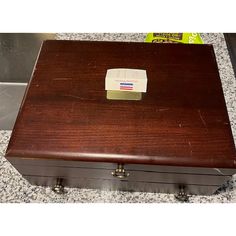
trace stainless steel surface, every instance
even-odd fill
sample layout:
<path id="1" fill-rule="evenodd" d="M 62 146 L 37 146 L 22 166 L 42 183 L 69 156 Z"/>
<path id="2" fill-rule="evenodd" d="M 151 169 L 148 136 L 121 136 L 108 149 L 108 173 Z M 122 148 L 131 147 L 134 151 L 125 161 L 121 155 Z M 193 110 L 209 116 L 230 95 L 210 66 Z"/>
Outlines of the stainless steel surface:
<path id="1" fill-rule="evenodd" d="M 38 53 L 43 40 L 50 39 L 55 39 L 56 34 L 46 34 L 38 33 L 40 34 L 6 33 L 0 33 L 0 130 L 10 130 L 13 128 L 15 121 L 26 87 L 31 75 Z"/>
<path id="2" fill-rule="evenodd" d="M 22 99 L 27 85 L 26 83 L 18 83 L 20 84 L 12 83 L 3 83 L 1 84 L 0 85 L 0 129 L 5 130 L 13 129 L 12 128 L 15 122 Z"/>
<path id="3" fill-rule="evenodd" d="M 55 37 L 54 34 L 40 34 L 6 33 L 1 33 L 0 36 L 0 82 L 17 82 L 17 83 L 21 82 L 26 83 L 29 81 L 32 70 L 40 48 L 42 41 L 46 39 L 52 39 Z"/>

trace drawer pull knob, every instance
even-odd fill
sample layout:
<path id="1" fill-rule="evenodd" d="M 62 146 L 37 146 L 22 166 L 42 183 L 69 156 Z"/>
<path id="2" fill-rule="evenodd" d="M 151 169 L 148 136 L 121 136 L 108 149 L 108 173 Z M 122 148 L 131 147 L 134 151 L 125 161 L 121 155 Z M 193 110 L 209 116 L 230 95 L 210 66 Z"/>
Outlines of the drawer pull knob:
<path id="1" fill-rule="evenodd" d="M 64 194 L 65 193 L 64 188 L 64 186 L 62 184 L 62 179 L 60 178 L 58 178 L 55 185 L 52 187 L 52 189 L 55 193 L 60 194 Z"/>
<path id="2" fill-rule="evenodd" d="M 122 179 L 128 177 L 130 174 L 125 171 L 124 166 L 123 164 L 118 164 L 117 168 L 114 172 L 110 173 L 112 174 L 112 176 Z"/>

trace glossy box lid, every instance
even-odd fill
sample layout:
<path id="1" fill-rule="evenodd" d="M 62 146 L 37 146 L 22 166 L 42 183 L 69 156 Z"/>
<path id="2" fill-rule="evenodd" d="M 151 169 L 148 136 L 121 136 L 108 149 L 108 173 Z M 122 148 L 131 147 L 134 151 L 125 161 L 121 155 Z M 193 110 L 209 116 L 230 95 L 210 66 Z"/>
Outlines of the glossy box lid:
<path id="1" fill-rule="evenodd" d="M 234 144 L 213 48 L 209 45 L 161 44 L 117 42 L 62 41 L 50 40 L 44 42 L 16 122 L 8 148 L 6 157 L 59 159 L 91 161 L 171 165 L 234 168 L 236 159 Z M 112 68 L 146 69 L 148 79 L 147 90 L 141 101 L 106 100 L 105 79 L 107 70 Z"/>

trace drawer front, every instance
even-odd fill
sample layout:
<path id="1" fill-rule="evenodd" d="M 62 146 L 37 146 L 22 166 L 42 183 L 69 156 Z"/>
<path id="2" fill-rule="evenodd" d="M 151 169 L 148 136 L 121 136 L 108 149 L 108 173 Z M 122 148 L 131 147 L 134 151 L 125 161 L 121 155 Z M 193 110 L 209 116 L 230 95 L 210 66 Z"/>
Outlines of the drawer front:
<path id="1" fill-rule="evenodd" d="M 100 179 L 78 178 L 64 178 L 61 183 L 66 187 L 71 187 L 91 189 L 113 190 L 122 191 L 150 192 L 163 193 L 178 193 L 179 189 L 179 183 L 158 183 L 160 182 L 154 183 L 145 182 L 125 181 L 114 180 Z M 216 191 L 218 187 L 213 185 L 212 186 L 208 185 L 209 186 L 203 185 L 192 185 L 186 185 L 185 193 L 189 194 L 211 195 Z M 55 186 L 57 178 L 53 177 L 33 176 L 22 176 L 25 178 L 33 185 L 48 186 Z"/>
<path id="2" fill-rule="evenodd" d="M 8 160 L 15 166 L 23 165 L 26 166 L 38 166 L 36 167 L 45 166 L 58 167 L 85 168 L 108 169 L 114 169 L 117 167 L 117 163 L 94 162 L 74 161 L 59 160 L 45 159 L 41 159 L 19 158 L 9 158 Z M 154 165 L 134 164 L 125 164 L 125 168 L 128 170 L 153 171 L 156 172 L 181 173 L 190 174 L 195 174 L 218 175 L 224 175 L 231 176 L 236 173 L 236 169 L 214 168 L 193 167 L 173 166 Z"/>
<path id="3" fill-rule="evenodd" d="M 35 176 L 59 177 L 64 178 L 85 178 L 102 179 L 124 181 L 146 182 L 155 183 L 157 182 L 162 183 L 170 183 L 191 184 L 210 185 L 214 185 L 219 186 L 226 182 L 229 178 L 229 176 L 210 175 L 192 174 L 169 173 L 165 172 L 144 171 L 126 170 L 129 176 L 123 179 L 121 179 L 112 175 L 112 172 L 114 172 L 114 169 L 106 169 L 84 168 L 55 167 L 47 166 L 24 166 L 20 165 L 16 167 L 22 175 L 30 176 L 28 175 Z"/>

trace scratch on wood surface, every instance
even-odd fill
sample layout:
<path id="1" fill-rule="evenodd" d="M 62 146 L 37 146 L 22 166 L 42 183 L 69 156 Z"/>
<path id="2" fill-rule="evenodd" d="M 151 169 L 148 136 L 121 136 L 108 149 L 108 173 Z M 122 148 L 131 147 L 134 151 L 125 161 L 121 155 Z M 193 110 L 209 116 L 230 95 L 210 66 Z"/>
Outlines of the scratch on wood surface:
<path id="1" fill-rule="evenodd" d="M 76 98 L 82 100 L 88 100 L 85 98 L 73 95 L 71 95 L 67 94 L 69 95 L 64 95 L 65 97 L 69 97 Z"/>
<path id="2" fill-rule="evenodd" d="M 82 97 L 68 94 L 62 95 L 65 97 L 70 97 L 75 98 L 81 100 L 93 101 L 96 99 L 86 98 Z"/>
<path id="3" fill-rule="evenodd" d="M 182 125 L 180 122 L 178 125 L 181 129 Z"/>
<path id="4" fill-rule="evenodd" d="M 200 110 L 198 110 L 199 116 L 202 122 L 202 123 L 207 130 L 207 126 L 205 121 L 202 115 Z"/>
<path id="5" fill-rule="evenodd" d="M 192 149 L 192 145 L 190 141 L 188 141 L 189 149 L 190 147 L 190 153 L 192 157 L 192 152 L 193 154 Z"/>
<path id="6" fill-rule="evenodd" d="M 214 168 L 216 171 L 222 175 L 225 175 L 219 170 L 221 169 L 215 168 Z"/>
<path id="7" fill-rule="evenodd" d="M 161 109 L 157 109 L 157 111 L 161 111 L 160 112 L 169 110 L 169 108 L 159 108 Z"/>

